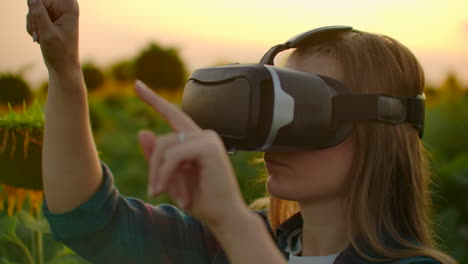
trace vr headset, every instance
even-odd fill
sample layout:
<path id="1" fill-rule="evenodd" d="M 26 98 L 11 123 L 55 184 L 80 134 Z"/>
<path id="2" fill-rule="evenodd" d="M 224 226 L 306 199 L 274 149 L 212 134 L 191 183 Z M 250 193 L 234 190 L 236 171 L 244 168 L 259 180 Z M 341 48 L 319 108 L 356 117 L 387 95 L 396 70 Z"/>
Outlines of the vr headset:
<path id="1" fill-rule="evenodd" d="M 380 94 L 355 94 L 340 81 L 324 76 L 274 66 L 274 59 L 277 54 L 285 50 L 298 47 L 311 40 L 333 37 L 342 32 L 352 31 L 353 27 L 343 26 L 331 26 L 312 30 L 294 37 L 282 44 L 274 46 L 266 53 L 258 64 L 235 64 L 202 68 L 194 71 L 185 86 L 183 95 L 182 108 L 201 128 L 215 130 L 222 139 L 228 152 L 233 153 L 238 150 L 263 152 L 270 151 L 289 151 L 322 149 L 338 145 L 350 134 L 354 121 L 368 121 L 398 124 L 407 122 L 412 124 L 418 131 L 420 139 L 423 135 L 425 98 L 424 94 L 413 97 L 398 98 Z"/>

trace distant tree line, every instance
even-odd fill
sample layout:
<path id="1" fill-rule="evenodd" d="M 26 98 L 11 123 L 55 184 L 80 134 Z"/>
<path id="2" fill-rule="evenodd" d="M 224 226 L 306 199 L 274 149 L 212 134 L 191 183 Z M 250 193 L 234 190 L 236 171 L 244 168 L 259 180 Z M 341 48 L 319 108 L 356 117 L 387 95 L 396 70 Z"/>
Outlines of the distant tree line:
<path id="1" fill-rule="evenodd" d="M 140 51 L 135 57 L 118 61 L 106 69 L 99 68 L 95 63 L 89 61 L 82 64 L 82 69 L 85 83 L 88 91 L 94 91 L 98 90 L 105 84 L 107 80 L 113 80 L 117 85 L 133 82 L 138 78 L 147 84 L 156 91 L 182 91 L 185 83 L 188 77 L 187 69 L 177 49 L 171 47 L 166 48 L 152 42 Z M 12 106 L 22 104 L 24 98 L 26 104 L 30 104 L 34 96 L 29 85 L 22 76 L 22 74 L 4 73 L 0 74 L 0 104 L 5 105 L 8 101 Z M 440 87 L 429 84 L 426 86 L 425 93 L 429 106 L 439 100 L 449 97 L 451 98 L 468 97 L 468 86 L 464 87 L 454 73 L 449 73 Z M 44 82 L 39 89 L 40 93 L 46 94 L 48 89 L 48 83 Z"/>
<path id="2" fill-rule="evenodd" d="M 151 42 L 134 57 L 119 61 L 106 69 L 101 69 L 93 61 L 88 61 L 82 64 L 82 69 L 85 83 L 88 91 L 94 91 L 98 90 L 109 80 L 115 81 L 118 84 L 133 82 L 138 78 L 147 84 L 153 89 L 157 91 L 176 92 L 182 90 L 188 75 L 185 63 L 182 59 L 178 50 L 172 47 L 163 47 L 153 42 Z M 44 82 L 39 89 L 41 93 L 46 94 L 48 89 L 48 83 Z"/>

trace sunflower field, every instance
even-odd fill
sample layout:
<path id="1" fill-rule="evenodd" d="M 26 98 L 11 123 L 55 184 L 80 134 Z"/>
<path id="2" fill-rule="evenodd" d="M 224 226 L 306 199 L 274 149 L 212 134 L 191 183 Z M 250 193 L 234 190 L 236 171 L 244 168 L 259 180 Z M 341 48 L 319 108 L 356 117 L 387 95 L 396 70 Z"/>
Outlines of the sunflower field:
<path id="1" fill-rule="evenodd" d="M 49 226 L 42 213 L 41 208 L 43 196 L 42 187 L 41 156 L 44 121 L 44 110 L 46 99 L 46 85 L 44 88 L 34 94 L 34 98 L 15 103 L 0 101 L 0 264 L 26 263 L 30 264 L 87 263 L 64 245 L 52 239 Z M 428 90 L 428 106 L 424 143 L 433 154 L 432 167 L 437 178 L 433 187 L 435 207 L 434 215 L 440 242 L 445 249 L 462 263 L 468 263 L 468 191 L 468 112 L 468 93 L 458 83 L 448 79 L 440 88 Z M 108 78 L 97 88 L 88 92 L 90 120 L 100 158 L 111 168 L 115 178 L 115 184 L 122 195 L 141 199 L 151 204 L 172 203 L 165 195 L 150 200 L 146 195 L 147 169 L 137 138 L 138 130 L 149 129 L 158 134 L 172 132 L 168 124 L 133 94 L 133 85 L 131 81 L 119 81 Z M 248 204 L 266 195 L 262 177 L 265 173 L 263 165 L 252 161 L 259 157 L 259 153 L 240 152 L 230 157 L 234 166 L 241 190 Z M 182 93 L 180 89 L 173 91 L 158 91 L 162 96 L 179 105 Z M 458 96 L 453 96 L 455 90 Z"/>

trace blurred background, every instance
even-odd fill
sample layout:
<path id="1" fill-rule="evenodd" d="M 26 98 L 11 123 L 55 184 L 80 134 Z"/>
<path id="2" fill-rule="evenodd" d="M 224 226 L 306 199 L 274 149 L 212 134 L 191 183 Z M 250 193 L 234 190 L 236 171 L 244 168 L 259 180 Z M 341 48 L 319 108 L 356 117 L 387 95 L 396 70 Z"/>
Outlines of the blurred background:
<path id="1" fill-rule="evenodd" d="M 233 62 L 256 63 L 270 47 L 306 30 L 328 25 L 349 25 L 360 30 L 384 34 L 395 38 L 408 47 L 420 61 L 426 73 L 426 93 L 428 104 L 424 142 L 432 153 L 432 166 L 436 179 L 433 189 L 435 206 L 434 219 L 442 247 L 463 263 L 468 263 L 468 29 L 468 0 L 412 0 L 351 1 L 339 0 L 322 1 L 298 0 L 283 1 L 273 0 L 239 1 L 200 0 L 196 1 L 180 0 L 165 1 L 153 0 L 126 1 L 122 0 L 81 0 L 80 5 L 80 55 L 89 98 L 91 121 L 100 157 L 113 171 L 117 187 L 123 195 L 137 197 L 151 203 L 172 203 L 167 197 L 146 199 L 147 169 L 135 135 L 141 129 L 151 129 L 159 133 L 171 132 L 166 122 L 134 96 L 133 87 L 135 78 L 143 80 L 159 93 L 179 105 L 187 76 L 196 68 Z M 8 102 L 19 116 L 23 111 L 23 102 L 30 107 L 36 99 L 43 111 L 47 95 L 47 72 L 38 46 L 26 32 L 27 1 L 1 1 L 0 7 L 0 118 L 8 114 Z M 41 212 L 31 213 L 37 223 L 21 214 L 22 192 L 31 186 L 18 186 L 14 189 L 15 182 L 0 175 L 0 263 L 24 263 L 24 250 L 2 238 L 2 232 L 11 235 L 14 229 L 18 238 L 32 251 L 31 256 L 38 263 L 80 263 L 85 262 L 51 239 L 49 230 L 42 225 Z M 263 165 L 253 162 L 259 153 L 240 152 L 231 158 L 237 174 L 245 200 L 249 203 L 266 194 L 261 178 L 265 171 Z M 2 128 L 14 128 L 27 140 L 41 140 L 20 132 L 28 126 L 11 121 L 0 122 L 0 143 L 8 141 Z M 3 175 L 12 175 L 18 178 L 28 176 L 3 171 Z M 0 152 L 0 163 L 8 158 Z M 8 206 L 17 208 L 16 212 L 5 210 Z M 30 156 L 29 163 L 33 162 L 34 156 Z"/>

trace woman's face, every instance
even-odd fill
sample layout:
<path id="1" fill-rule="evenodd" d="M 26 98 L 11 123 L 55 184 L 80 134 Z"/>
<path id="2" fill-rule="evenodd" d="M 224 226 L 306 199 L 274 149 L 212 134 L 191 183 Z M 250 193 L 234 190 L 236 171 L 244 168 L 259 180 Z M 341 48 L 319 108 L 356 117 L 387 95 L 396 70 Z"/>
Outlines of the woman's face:
<path id="1" fill-rule="evenodd" d="M 268 172 L 267 189 L 271 195 L 284 200 L 292 200 L 300 202 L 311 202 L 324 199 L 335 198 L 341 195 L 346 189 L 346 181 L 351 167 L 354 150 L 354 145 L 353 138 L 350 136 L 342 143 L 334 147 L 322 150 L 289 152 L 266 152 L 264 157 L 267 171 Z M 334 58 L 323 55 L 316 55 L 312 54 L 301 57 L 291 57 L 285 67 L 293 69 L 323 75 L 339 80 L 343 80 L 343 73 L 340 65 Z M 270 159 L 282 163 L 283 165 L 277 165 L 267 161 Z"/>

